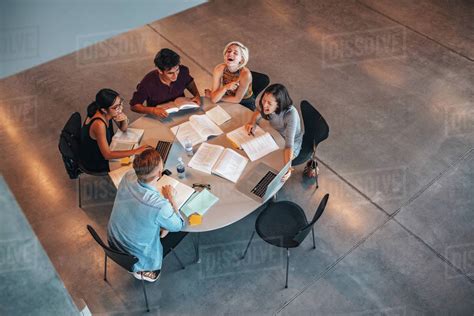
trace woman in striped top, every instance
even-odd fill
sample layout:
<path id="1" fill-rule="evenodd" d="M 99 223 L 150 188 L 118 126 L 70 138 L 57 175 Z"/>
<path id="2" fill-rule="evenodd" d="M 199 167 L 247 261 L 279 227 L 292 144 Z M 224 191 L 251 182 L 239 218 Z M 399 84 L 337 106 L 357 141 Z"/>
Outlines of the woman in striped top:
<path id="1" fill-rule="evenodd" d="M 234 103 L 239 103 L 253 111 L 255 108 L 255 98 L 252 89 L 252 76 L 250 70 L 246 67 L 249 57 L 248 49 L 241 43 L 236 41 L 234 41 L 227 44 L 223 51 L 224 59 L 224 63 L 217 65 L 213 72 L 213 84 L 212 91 L 206 88 L 206 96 L 211 98 L 211 102 L 216 103 L 220 101 Z"/>

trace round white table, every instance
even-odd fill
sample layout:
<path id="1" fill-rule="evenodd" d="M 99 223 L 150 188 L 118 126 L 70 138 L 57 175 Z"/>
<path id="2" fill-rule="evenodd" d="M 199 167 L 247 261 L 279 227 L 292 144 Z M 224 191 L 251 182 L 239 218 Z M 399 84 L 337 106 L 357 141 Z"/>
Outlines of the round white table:
<path id="1" fill-rule="evenodd" d="M 248 215 L 258 208 L 261 204 L 236 189 L 236 185 L 230 181 L 215 175 L 211 175 L 198 171 L 187 166 L 188 162 L 193 157 L 188 157 L 184 149 L 177 139 L 175 140 L 165 165 L 172 173 L 172 177 L 190 186 L 194 183 L 210 184 L 212 193 L 220 199 L 203 215 L 201 225 L 191 226 L 187 224 L 183 230 L 189 232 L 205 232 L 221 228 L 236 222 Z M 203 110 L 187 110 L 171 114 L 165 119 L 148 116 L 143 116 L 130 124 L 130 127 L 144 129 L 145 131 L 141 143 L 156 147 L 158 140 L 173 141 L 174 135 L 169 128 L 189 120 L 190 115 L 200 115 L 217 105 L 211 103 L 209 99 L 204 98 Z M 219 105 L 233 118 L 219 126 L 224 133 L 216 137 L 210 138 L 207 142 L 211 144 L 215 144 L 234 149 L 247 158 L 244 151 L 235 148 L 227 138 L 225 134 L 243 125 L 248 122 L 252 114 L 250 110 L 238 104 L 220 103 Z M 270 126 L 267 121 L 261 119 L 260 126 L 271 134 L 280 148 L 257 161 L 249 161 L 240 178 L 251 172 L 259 162 L 264 162 L 278 171 L 284 166 L 283 153 L 284 141 L 280 134 Z M 186 165 L 186 176 L 183 180 L 178 178 L 176 168 L 178 157 L 182 157 Z M 113 170 L 119 167 L 120 162 L 110 162 L 110 169 Z M 194 146 L 195 153 L 201 144 Z M 275 191 L 272 196 L 282 187 L 283 183 Z"/>

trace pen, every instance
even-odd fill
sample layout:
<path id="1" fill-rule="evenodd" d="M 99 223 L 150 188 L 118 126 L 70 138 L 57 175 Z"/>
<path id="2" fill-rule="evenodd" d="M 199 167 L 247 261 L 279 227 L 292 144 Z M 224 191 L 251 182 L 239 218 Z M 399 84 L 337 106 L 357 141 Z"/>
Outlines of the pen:
<path id="1" fill-rule="evenodd" d="M 253 132 L 254 127 L 253 126 L 250 130 L 249 134 L 247 135 L 251 136 L 249 135 L 255 136 L 254 131 Z"/>

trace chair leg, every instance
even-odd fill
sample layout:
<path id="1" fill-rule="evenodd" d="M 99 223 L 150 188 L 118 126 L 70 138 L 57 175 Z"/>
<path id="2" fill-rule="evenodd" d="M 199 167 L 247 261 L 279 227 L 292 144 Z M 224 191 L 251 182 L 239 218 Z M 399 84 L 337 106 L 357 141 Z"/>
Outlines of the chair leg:
<path id="1" fill-rule="evenodd" d="M 78 200 L 79 208 L 82 208 L 81 193 L 81 183 L 80 178 L 81 178 L 79 174 L 78 179 Z"/>
<path id="2" fill-rule="evenodd" d="M 290 252 L 288 248 L 287 249 L 287 259 L 286 274 L 286 279 L 285 288 L 288 288 L 288 274 L 289 266 Z"/>
<path id="3" fill-rule="evenodd" d="M 319 187 L 318 177 L 319 175 L 319 169 L 317 161 L 316 162 L 316 174 L 315 181 L 316 179 L 315 185 L 316 183 L 316 189 L 320 188 Z"/>
<path id="4" fill-rule="evenodd" d="M 317 248 L 315 246 L 315 240 L 314 231 L 314 227 L 312 227 L 312 233 L 313 245 L 313 249 Z"/>
<path id="5" fill-rule="evenodd" d="M 179 263 L 181 265 L 182 269 L 185 269 L 185 267 L 180 259 L 176 253 L 173 248 L 171 248 L 171 252 L 172 252 Z"/>
<path id="6" fill-rule="evenodd" d="M 149 310 L 149 306 L 147 296 L 145 284 L 145 282 L 143 278 L 143 275 L 141 275 L 142 286 L 144 294 L 146 305 L 147 312 L 151 311 Z"/>
<path id="7" fill-rule="evenodd" d="M 104 262 L 104 281 L 107 281 L 107 254 L 104 254 L 105 257 Z"/>
<path id="8" fill-rule="evenodd" d="M 245 258 L 246 254 L 251 243 L 253 239 L 255 232 L 256 231 L 253 231 L 250 239 L 244 252 L 242 256 L 241 255 L 241 260 Z"/>

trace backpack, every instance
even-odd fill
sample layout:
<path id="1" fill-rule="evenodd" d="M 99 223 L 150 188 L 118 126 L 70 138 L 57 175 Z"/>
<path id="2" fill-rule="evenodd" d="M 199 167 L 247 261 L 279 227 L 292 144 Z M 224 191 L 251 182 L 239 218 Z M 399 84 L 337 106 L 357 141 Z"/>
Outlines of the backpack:
<path id="1" fill-rule="evenodd" d="M 60 135 L 58 147 L 62 157 L 65 167 L 70 179 L 77 179 L 81 171 L 79 167 L 79 152 L 80 142 L 81 122 L 82 122 L 80 114 L 76 112 L 71 115 L 71 116 L 65 125 Z"/>

